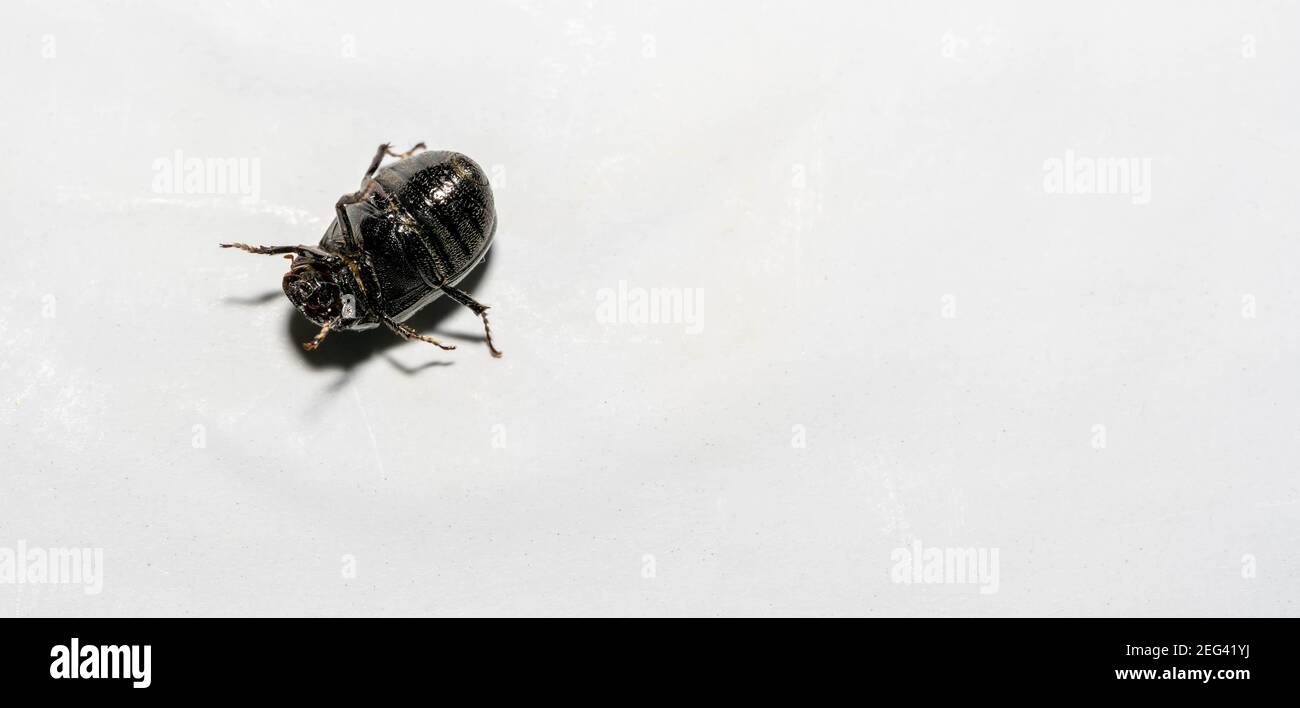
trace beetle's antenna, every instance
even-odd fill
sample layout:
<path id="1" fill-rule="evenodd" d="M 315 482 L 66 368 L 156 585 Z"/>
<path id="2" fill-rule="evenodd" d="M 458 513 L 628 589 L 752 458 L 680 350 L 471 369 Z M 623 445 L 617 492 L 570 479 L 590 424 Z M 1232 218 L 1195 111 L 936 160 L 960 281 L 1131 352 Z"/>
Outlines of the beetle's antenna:
<path id="1" fill-rule="evenodd" d="M 313 339 L 302 344 L 303 348 L 308 351 L 314 351 L 326 337 L 333 327 L 337 325 L 340 321 L 338 318 L 330 321 L 323 325 L 320 331 L 315 335 Z"/>

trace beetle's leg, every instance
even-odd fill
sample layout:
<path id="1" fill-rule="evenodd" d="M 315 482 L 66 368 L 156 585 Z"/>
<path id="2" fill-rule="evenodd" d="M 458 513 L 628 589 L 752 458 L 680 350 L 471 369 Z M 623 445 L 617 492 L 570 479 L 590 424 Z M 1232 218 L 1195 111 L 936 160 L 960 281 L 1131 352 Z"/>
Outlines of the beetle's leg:
<path id="1" fill-rule="evenodd" d="M 239 242 L 218 244 L 223 248 L 235 248 L 256 254 L 272 255 L 283 254 L 310 255 L 322 258 L 331 258 L 330 254 L 318 248 L 304 245 L 292 246 L 253 246 Z"/>
<path id="2" fill-rule="evenodd" d="M 482 320 L 485 331 L 487 345 L 493 357 L 498 358 L 502 356 L 502 352 L 495 348 L 486 311 L 490 308 L 475 301 L 467 292 L 448 286 L 442 286 L 442 291 L 452 299 L 470 309 Z"/>
<path id="3" fill-rule="evenodd" d="M 382 161 L 386 155 L 392 154 L 391 147 L 389 143 L 380 144 L 361 182 L 363 189 L 370 182 L 371 178 L 378 169 Z"/>
<path id="4" fill-rule="evenodd" d="M 452 350 L 456 348 L 455 345 L 446 345 L 433 338 L 421 334 L 412 328 L 404 324 L 396 322 L 388 318 L 382 318 L 382 322 L 395 333 L 408 340 L 414 339 L 433 344 L 444 350 Z"/>
<path id="5" fill-rule="evenodd" d="M 384 143 L 379 146 L 361 182 L 363 189 L 369 184 L 372 177 L 379 167 L 385 156 L 395 157 L 399 159 L 404 159 L 409 157 L 417 152 L 426 148 L 425 142 L 419 142 L 406 152 L 400 153 L 394 151 L 389 143 Z"/>
<path id="6" fill-rule="evenodd" d="M 394 152 L 389 145 L 385 144 L 385 151 L 386 155 L 400 159 L 405 159 L 411 156 L 417 152 L 426 148 L 426 144 L 423 142 L 419 142 L 406 152 L 400 153 Z"/>
<path id="7" fill-rule="evenodd" d="M 373 158 L 365 173 L 361 182 L 361 187 L 358 191 L 341 196 L 336 203 L 336 217 L 345 239 L 354 252 L 360 252 L 360 244 L 353 233 L 350 222 L 347 218 L 345 209 L 347 205 L 363 201 L 373 192 L 384 194 L 382 187 L 372 178 L 385 156 L 391 153 L 390 144 L 384 143 L 379 145 Z"/>
<path id="8" fill-rule="evenodd" d="M 353 233 L 350 220 L 347 218 L 346 209 L 348 205 L 365 201 L 373 193 L 377 193 L 383 196 L 387 196 L 381 185 L 369 177 L 371 173 L 367 173 L 367 183 L 358 191 L 341 196 L 336 203 L 336 218 L 346 242 L 354 253 L 359 253 L 361 249 L 360 243 Z"/>
<path id="9" fill-rule="evenodd" d="M 316 349 L 331 330 L 335 326 L 341 321 L 338 318 L 323 325 L 320 331 L 309 341 L 302 344 L 303 348 L 308 351 L 312 351 Z"/>
<path id="10" fill-rule="evenodd" d="M 363 187 L 368 184 L 371 178 L 378 169 L 384 158 L 388 156 L 404 159 L 427 147 L 424 142 L 419 142 L 409 150 L 403 153 L 395 152 L 392 148 L 390 143 L 384 143 L 379 145 L 365 174 L 361 182 Z"/>

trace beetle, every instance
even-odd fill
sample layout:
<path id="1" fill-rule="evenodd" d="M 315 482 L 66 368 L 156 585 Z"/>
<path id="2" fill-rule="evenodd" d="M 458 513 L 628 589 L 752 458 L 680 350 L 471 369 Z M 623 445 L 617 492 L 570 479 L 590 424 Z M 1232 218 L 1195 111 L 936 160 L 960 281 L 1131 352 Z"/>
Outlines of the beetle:
<path id="1" fill-rule="evenodd" d="M 303 347 L 314 351 L 331 331 L 359 331 L 384 326 L 406 339 L 428 342 L 446 350 L 456 349 L 403 324 L 415 313 L 443 294 L 472 311 L 483 321 L 487 347 L 494 358 L 502 355 L 493 342 L 486 307 L 455 285 L 484 259 L 496 233 L 497 221 L 492 191 L 484 171 L 466 155 L 449 151 L 426 151 L 423 141 L 404 153 L 395 152 L 387 142 L 379 146 L 357 191 L 341 196 L 335 206 L 335 217 L 317 246 L 253 246 L 243 243 L 223 243 L 219 246 L 265 255 L 284 255 L 292 262 L 282 281 L 283 291 L 301 314 L 321 328 Z M 380 169 L 385 156 L 399 159 Z"/>

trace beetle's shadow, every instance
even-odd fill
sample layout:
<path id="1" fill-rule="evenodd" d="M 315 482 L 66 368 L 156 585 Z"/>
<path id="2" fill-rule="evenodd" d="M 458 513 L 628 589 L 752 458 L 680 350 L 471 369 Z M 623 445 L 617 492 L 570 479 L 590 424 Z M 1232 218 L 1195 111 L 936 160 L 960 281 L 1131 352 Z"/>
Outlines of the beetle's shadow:
<path id="1" fill-rule="evenodd" d="M 469 309 L 444 296 L 432 302 L 405 322 L 415 330 L 458 345 L 455 351 L 444 351 L 428 343 L 406 340 L 384 327 L 358 332 L 331 332 L 315 351 L 306 351 L 302 345 L 318 334 L 319 328 L 302 316 L 296 309 L 290 308 L 286 323 L 287 336 L 291 346 L 307 365 L 315 369 L 339 369 L 345 373 L 333 388 L 338 388 L 345 384 L 357 366 L 380 355 L 403 374 L 413 375 L 430 368 L 450 366 L 454 357 L 474 354 L 478 348 L 485 348 L 486 337 L 480 332 L 450 332 L 438 330 L 439 325 L 450 316 Z M 415 365 L 404 364 L 393 357 L 389 350 L 399 346 L 431 352 L 439 358 Z M 456 286 L 472 294 L 490 268 L 492 260 L 489 256 Z"/>

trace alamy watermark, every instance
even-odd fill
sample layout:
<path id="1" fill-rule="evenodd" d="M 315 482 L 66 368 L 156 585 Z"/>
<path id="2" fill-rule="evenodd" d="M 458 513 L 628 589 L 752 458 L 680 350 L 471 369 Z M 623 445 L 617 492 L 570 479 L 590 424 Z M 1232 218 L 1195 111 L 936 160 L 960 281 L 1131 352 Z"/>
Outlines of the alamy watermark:
<path id="1" fill-rule="evenodd" d="M 1067 150 L 1063 158 L 1054 157 L 1046 159 L 1043 164 L 1044 177 L 1043 181 L 1044 191 L 1049 194 L 1084 195 L 1129 195 L 1133 204 L 1144 205 L 1151 201 L 1151 159 L 1135 157 L 1091 157 L 1078 155 L 1072 150 Z"/>
<path id="2" fill-rule="evenodd" d="M 686 334 L 698 334 L 703 329 L 703 290 L 699 288 L 654 288 L 632 287 L 624 280 L 620 280 L 615 288 L 602 288 L 597 291 L 596 320 L 603 324 L 684 324 Z"/>
<path id="3" fill-rule="evenodd" d="M 152 165 L 153 173 L 152 188 L 154 193 L 180 195 L 237 195 L 255 201 L 260 199 L 260 158 L 239 157 L 211 158 L 187 157 L 178 149 L 169 157 L 160 157 L 154 160 Z"/>
<path id="4" fill-rule="evenodd" d="M 109 645 L 81 644 L 79 637 L 72 637 L 68 644 L 56 644 L 51 649 L 49 674 L 52 679 L 131 679 L 133 688 L 148 688 L 151 684 L 151 645 Z"/>
<path id="5" fill-rule="evenodd" d="M 86 595 L 96 595 L 103 590 L 103 548 L 29 547 L 25 540 L 19 540 L 14 548 L 0 547 L 0 584 L 66 584 L 81 585 Z"/>
<path id="6" fill-rule="evenodd" d="M 893 562 L 890 575 L 891 581 L 900 584 L 967 584 L 978 585 L 979 594 L 995 594 L 999 588 L 999 548 L 964 548 L 925 546 L 917 539 L 910 547 L 895 548 L 890 557 Z"/>

